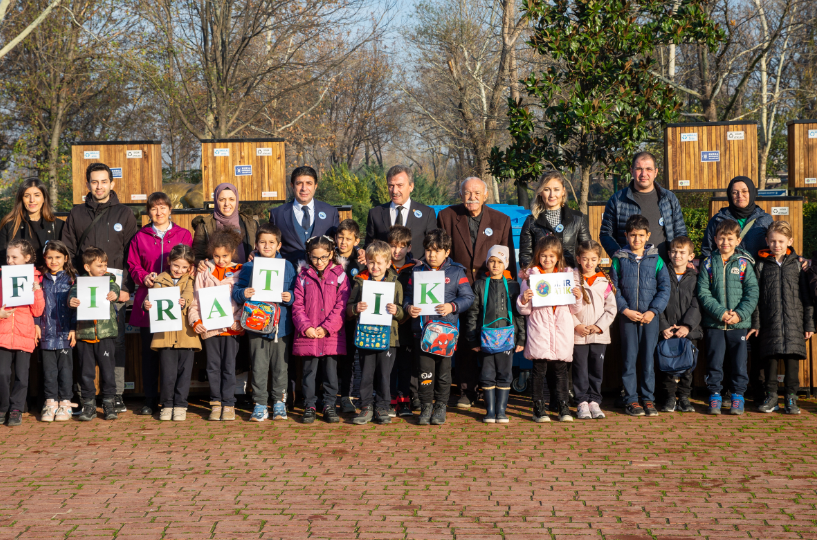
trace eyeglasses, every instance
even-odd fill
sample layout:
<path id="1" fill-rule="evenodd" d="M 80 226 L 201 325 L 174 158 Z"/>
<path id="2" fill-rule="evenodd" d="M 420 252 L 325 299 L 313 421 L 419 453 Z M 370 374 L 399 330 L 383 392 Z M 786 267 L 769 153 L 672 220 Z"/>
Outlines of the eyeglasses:
<path id="1" fill-rule="evenodd" d="M 320 257 L 314 257 L 316 256 L 309 255 L 310 260 L 314 262 L 328 262 L 332 255 L 328 255 Z"/>

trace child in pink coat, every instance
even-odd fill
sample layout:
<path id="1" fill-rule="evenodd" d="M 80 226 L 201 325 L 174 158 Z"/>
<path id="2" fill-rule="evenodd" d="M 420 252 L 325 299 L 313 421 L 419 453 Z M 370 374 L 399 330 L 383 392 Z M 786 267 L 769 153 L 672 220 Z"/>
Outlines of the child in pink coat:
<path id="1" fill-rule="evenodd" d="M 532 361 L 533 421 L 538 422 L 549 422 L 546 406 L 550 398 L 545 378 L 548 370 L 552 370 L 556 379 L 556 396 L 559 408 L 560 421 L 573 421 L 569 408 L 568 370 L 573 354 L 573 334 L 574 330 L 573 315 L 581 311 L 583 298 L 579 283 L 579 275 L 577 271 L 566 266 L 561 241 L 555 236 L 545 236 L 537 242 L 531 264 L 523 273 L 523 281 L 517 303 L 519 313 L 527 318 L 527 338 L 524 355 Z M 530 286 L 528 277 L 538 273 L 572 272 L 573 278 L 571 291 L 576 299 L 576 303 L 568 306 L 558 306 L 532 307 L 533 292 Z"/>
<path id="2" fill-rule="evenodd" d="M 0 423 L 5 420 L 6 412 L 9 415 L 7 426 L 21 426 L 22 413 L 27 395 L 29 376 L 30 357 L 36 346 L 36 331 L 34 318 L 42 315 L 45 303 L 41 284 L 41 274 L 35 269 L 34 274 L 34 283 L 25 285 L 34 289 L 34 304 L 14 307 L 0 307 Z M 15 240 L 8 245 L 6 265 L 33 264 L 36 260 L 35 248 L 26 240 Z M 13 364 L 15 369 L 13 385 L 11 375 Z M 3 289 L 0 285 L 0 297 Z"/>
<path id="3" fill-rule="evenodd" d="M 313 423 L 316 416 L 316 377 L 319 367 L 322 366 L 324 397 L 323 417 L 326 422 L 333 423 L 340 422 L 335 407 L 338 389 L 337 368 L 338 356 L 346 354 L 346 340 L 344 328 L 344 315 L 350 291 L 348 280 L 336 254 L 334 241 L 326 236 L 312 237 L 306 244 L 307 263 L 301 260 L 295 282 L 292 316 L 294 328 L 293 354 L 303 358 L 302 388 L 305 400 L 303 423 Z"/>

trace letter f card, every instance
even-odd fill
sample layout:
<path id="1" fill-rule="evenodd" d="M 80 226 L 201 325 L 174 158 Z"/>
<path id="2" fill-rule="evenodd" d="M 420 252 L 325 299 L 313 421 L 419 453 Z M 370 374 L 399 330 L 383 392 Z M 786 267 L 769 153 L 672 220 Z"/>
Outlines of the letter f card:
<path id="1" fill-rule="evenodd" d="M 34 281 L 34 267 L 31 263 L 22 265 L 16 265 L 2 266 L 2 302 L 4 306 L 11 307 L 34 304 L 34 293 L 33 289 Z"/>
<path id="2" fill-rule="evenodd" d="M 150 329 L 151 333 L 179 331 L 183 330 L 183 322 L 179 303 L 180 297 L 180 287 L 167 287 L 165 288 L 156 288 L 148 290 L 148 299 L 151 304 L 149 312 L 150 324 Z"/>
<path id="3" fill-rule="evenodd" d="M 414 287 L 414 291 L 413 306 L 422 308 L 420 315 L 437 315 L 435 308 L 439 305 L 445 303 L 445 271 L 419 271 L 413 273 Z"/>

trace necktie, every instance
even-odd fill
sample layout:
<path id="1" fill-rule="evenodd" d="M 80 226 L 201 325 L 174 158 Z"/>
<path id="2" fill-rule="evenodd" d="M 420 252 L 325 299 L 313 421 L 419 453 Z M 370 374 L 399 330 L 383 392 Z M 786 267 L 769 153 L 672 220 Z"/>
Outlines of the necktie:
<path id="1" fill-rule="evenodd" d="M 402 226 L 404 225 L 402 212 L 404 207 L 402 206 L 397 206 L 396 209 L 397 213 L 395 221 L 395 225 L 399 225 Z"/>
<path id="2" fill-rule="evenodd" d="M 309 208 L 305 206 L 303 208 L 302 206 L 303 215 L 301 223 L 302 227 L 305 231 L 308 231 L 310 226 L 310 221 Z"/>

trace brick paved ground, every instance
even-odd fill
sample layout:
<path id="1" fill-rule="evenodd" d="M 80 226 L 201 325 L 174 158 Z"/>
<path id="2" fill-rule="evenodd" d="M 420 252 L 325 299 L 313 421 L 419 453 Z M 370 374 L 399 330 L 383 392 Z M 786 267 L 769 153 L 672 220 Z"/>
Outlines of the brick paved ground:
<path id="1" fill-rule="evenodd" d="M 809 402 L 799 417 L 750 413 L 743 417 L 665 414 L 655 419 L 632 419 L 613 412 L 606 420 L 542 424 L 528 422 L 528 400 L 512 401 L 512 423 L 504 428 L 478 423 L 479 411 L 450 413 L 448 426 L 421 427 L 399 420 L 389 426 L 301 425 L 294 414 L 287 423 L 249 422 L 207 423 L 199 406 L 185 424 L 163 423 L 126 413 L 116 422 L 42 424 L 26 414 L 22 428 L 0 427 L 0 538 L 182 539 L 221 538 L 356 538 L 481 539 L 598 538 L 628 540 L 694 538 L 817 538 L 817 407 Z"/>

